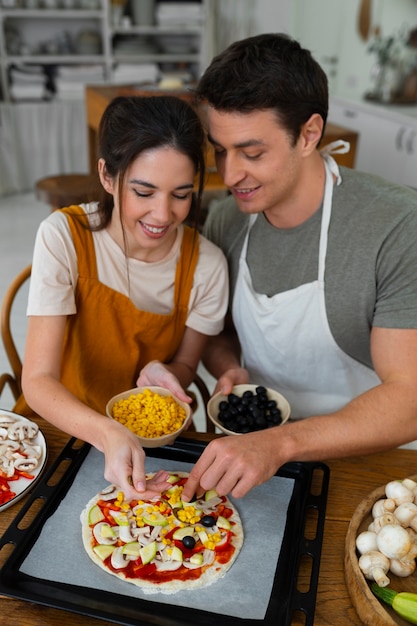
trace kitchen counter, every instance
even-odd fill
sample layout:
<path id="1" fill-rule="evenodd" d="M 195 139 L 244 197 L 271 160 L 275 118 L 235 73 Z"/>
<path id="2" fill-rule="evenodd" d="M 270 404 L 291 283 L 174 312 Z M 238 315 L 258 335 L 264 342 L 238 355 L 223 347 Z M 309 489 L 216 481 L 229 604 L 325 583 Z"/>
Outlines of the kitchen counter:
<path id="1" fill-rule="evenodd" d="M 361 622 L 352 603 L 345 581 L 344 570 L 345 539 L 349 523 L 356 508 L 363 498 L 376 488 L 393 479 L 400 479 L 416 473 L 417 450 L 396 449 L 385 453 L 327 462 L 331 470 L 329 490 L 314 625 L 322 626 L 359 626 Z M 106 626 L 109 622 L 6 597 L 0 597 L 0 622 L 5 625 L 34 626 Z M 52 464 L 67 441 L 69 437 L 39 418 L 39 424 L 44 433 L 48 443 L 48 467 Z M 0 513 L 0 533 L 4 532 L 25 501 L 23 500 Z M 298 582 L 298 589 L 303 591 L 303 587 L 309 579 L 307 570 L 305 574 L 301 573 Z M 206 440 L 213 435 L 199 433 L 189 433 L 190 437 Z M 6 545 L 0 554 L 0 567 L 9 553 Z M 292 623 L 296 626 L 304 624 L 304 620 L 296 617 Z"/>
<path id="2" fill-rule="evenodd" d="M 368 113 L 371 113 L 385 117 L 401 124 L 406 124 L 417 118 L 417 102 L 408 104 L 399 104 L 395 103 L 391 104 L 369 100 L 362 98 L 354 98 L 352 99 L 334 96 L 330 98 L 330 108 L 333 103 L 340 106 L 343 106 L 348 109 L 351 106 Z"/>

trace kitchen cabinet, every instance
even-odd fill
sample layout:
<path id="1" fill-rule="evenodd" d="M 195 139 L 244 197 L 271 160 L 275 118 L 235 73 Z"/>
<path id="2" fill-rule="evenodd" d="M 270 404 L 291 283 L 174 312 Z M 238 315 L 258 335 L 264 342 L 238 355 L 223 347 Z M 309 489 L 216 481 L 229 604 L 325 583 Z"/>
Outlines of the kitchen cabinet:
<path id="1" fill-rule="evenodd" d="M 46 73 L 46 85 L 53 84 L 57 69 L 71 82 L 71 69 L 87 74 L 85 82 L 95 84 L 156 82 L 153 67 L 159 78 L 161 72 L 175 72 L 179 70 L 188 77 L 197 78 L 212 56 L 212 18 L 207 8 L 209 0 L 191 3 L 198 11 L 193 13 L 196 17 L 190 20 L 188 11 L 183 12 L 182 22 L 158 22 L 155 18 L 153 24 L 138 25 L 134 13 L 134 0 L 129 0 L 123 12 L 116 16 L 115 9 L 117 5 L 109 0 L 0 0 L 0 95 L 5 102 L 14 101 L 11 77 L 14 71 L 19 78 L 19 69 L 24 68 L 27 74 L 22 77 L 29 84 L 39 68 Z M 158 17 L 158 9 L 167 4 L 156 2 L 154 16 Z M 129 71 L 118 73 L 121 68 Z M 37 99 L 42 99 L 42 93 Z"/>
<path id="2" fill-rule="evenodd" d="M 394 182 L 411 186 L 417 188 L 417 105 L 405 106 L 404 108 L 372 104 L 367 102 L 356 102 L 331 97 L 329 111 L 329 121 L 346 127 L 359 132 L 356 163 L 356 168 L 371 173 L 379 175 Z"/>

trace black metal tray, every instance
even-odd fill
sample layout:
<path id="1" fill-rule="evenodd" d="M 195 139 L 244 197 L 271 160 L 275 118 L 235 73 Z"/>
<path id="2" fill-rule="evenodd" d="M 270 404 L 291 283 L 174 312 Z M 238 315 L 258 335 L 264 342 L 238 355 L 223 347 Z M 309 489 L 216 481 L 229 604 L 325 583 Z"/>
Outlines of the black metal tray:
<path id="1" fill-rule="evenodd" d="M 264 620 L 238 618 L 185 607 L 176 607 L 174 595 L 172 604 L 150 602 L 117 594 L 49 581 L 27 575 L 20 571 L 20 566 L 36 541 L 46 520 L 52 515 L 67 492 L 90 449 L 89 444 L 77 445 L 77 439 L 71 439 L 66 446 L 55 463 L 40 481 L 27 501 L 0 540 L 0 551 L 8 544 L 13 544 L 13 549 L 0 571 L 0 594 L 128 626 L 200 626 L 223 626 L 246 625 L 285 626 L 290 624 L 295 611 L 303 612 L 306 626 L 313 625 L 330 470 L 327 465 L 320 463 L 287 463 L 275 475 L 294 479 L 294 488 L 288 510 L 286 525 L 272 590 Z M 147 450 L 148 456 L 194 463 L 207 444 L 179 438 L 172 446 Z M 309 562 L 307 583 L 302 583 L 307 591 L 300 591 L 297 587 L 298 575 L 304 559 Z M 29 525 L 20 524 L 39 499 L 43 505 L 35 514 Z"/>

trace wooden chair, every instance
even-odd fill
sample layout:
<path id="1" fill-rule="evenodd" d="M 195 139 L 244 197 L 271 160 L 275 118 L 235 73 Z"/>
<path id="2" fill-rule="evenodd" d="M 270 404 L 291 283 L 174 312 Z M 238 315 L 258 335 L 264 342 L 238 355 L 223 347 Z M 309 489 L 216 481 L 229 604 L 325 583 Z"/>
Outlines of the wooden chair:
<path id="1" fill-rule="evenodd" d="M 0 322 L 2 342 L 12 371 L 12 373 L 3 373 L 0 377 L 0 395 L 5 387 L 8 384 L 16 402 L 22 393 L 21 385 L 22 363 L 12 332 L 12 326 L 11 322 L 13 305 L 16 297 L 22 287 L 29 278 L 31 274 L 31 265 L 27 265 L 15 278 L 9 286 L 3 298 L 0 313 Z"/>
<path id="2" fill-rule="evenodd" d="M 6 355 L 13 373 L 4 373 L 0 375 L 0 395 L 5 387 L 8 385 L 16 402 L 21 395 L 22 391 L 21 383 L 22 371 L 22 361 L 15 342 L 12 331 L 12 321 L 13 305 L 20 290 L 30 277 L 31 273 L 31 265 L 29 265 L 16 276 L 7 289 L 2 301 L 0 313 L 0 319 L 1 335 Z M 199 400 L 196 398 L 193 409 L 195 411 L 200 400 L 204 409 L 206 427 L 206 431 L 213 433 L 216 431 L 214 425 L 209 418 L 207 412 L 207 404 L 210 398 L 210 393 L 203 379 L 197 373 L 193 382 L 199 393 Z"/>

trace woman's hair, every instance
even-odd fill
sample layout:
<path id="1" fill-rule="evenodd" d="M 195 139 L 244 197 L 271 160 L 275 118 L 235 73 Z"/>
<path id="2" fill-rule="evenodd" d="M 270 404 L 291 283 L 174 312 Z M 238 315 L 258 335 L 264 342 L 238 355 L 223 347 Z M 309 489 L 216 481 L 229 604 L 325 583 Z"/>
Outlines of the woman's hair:
<path id="1" fill-rule="evenodd" d="M 199 177 L 197 191 L 193 198 L 193 211 L 196 226 L 198 224 L 199 214 L 204 183 L 205 167 L 205 134 L 199 116 L 189 104 L 180 98 L 167 96 L 134 97 L 118 97 L 112 100 L 105 110 L 100 122 L 98 137 L 98 156 L 104 160 L 106 173 L 115 180 L 118 176 L 118 195 L 120 209 L 122 213 L 122 192 L 126 174 L 129 167 L 142 152 L 165 147 L 170 147 L 183 154 L 191 160 Z M 110 222 L 113 209 L 113 197 L 104 190 L 98 206 L 99 223 L 95 230 L 104 229 Z"/>
<path id="2" fill-rule="evenodd" d="M 287 130 L 295 145 L 303 125 L 315 112 L 322 116 L 325 125 L 328 112 L 328 84 L 326 74 L 308 50 L 302 48 L 298 42 L 283 34 L 261 34 L 234 43 L 215 57 L 200 79 L 195 91 L 196 102 L 207 101 L 209 105 L 220 111 L 248 113 L 258 110 L 275 110 L 278 121 Z"/>

